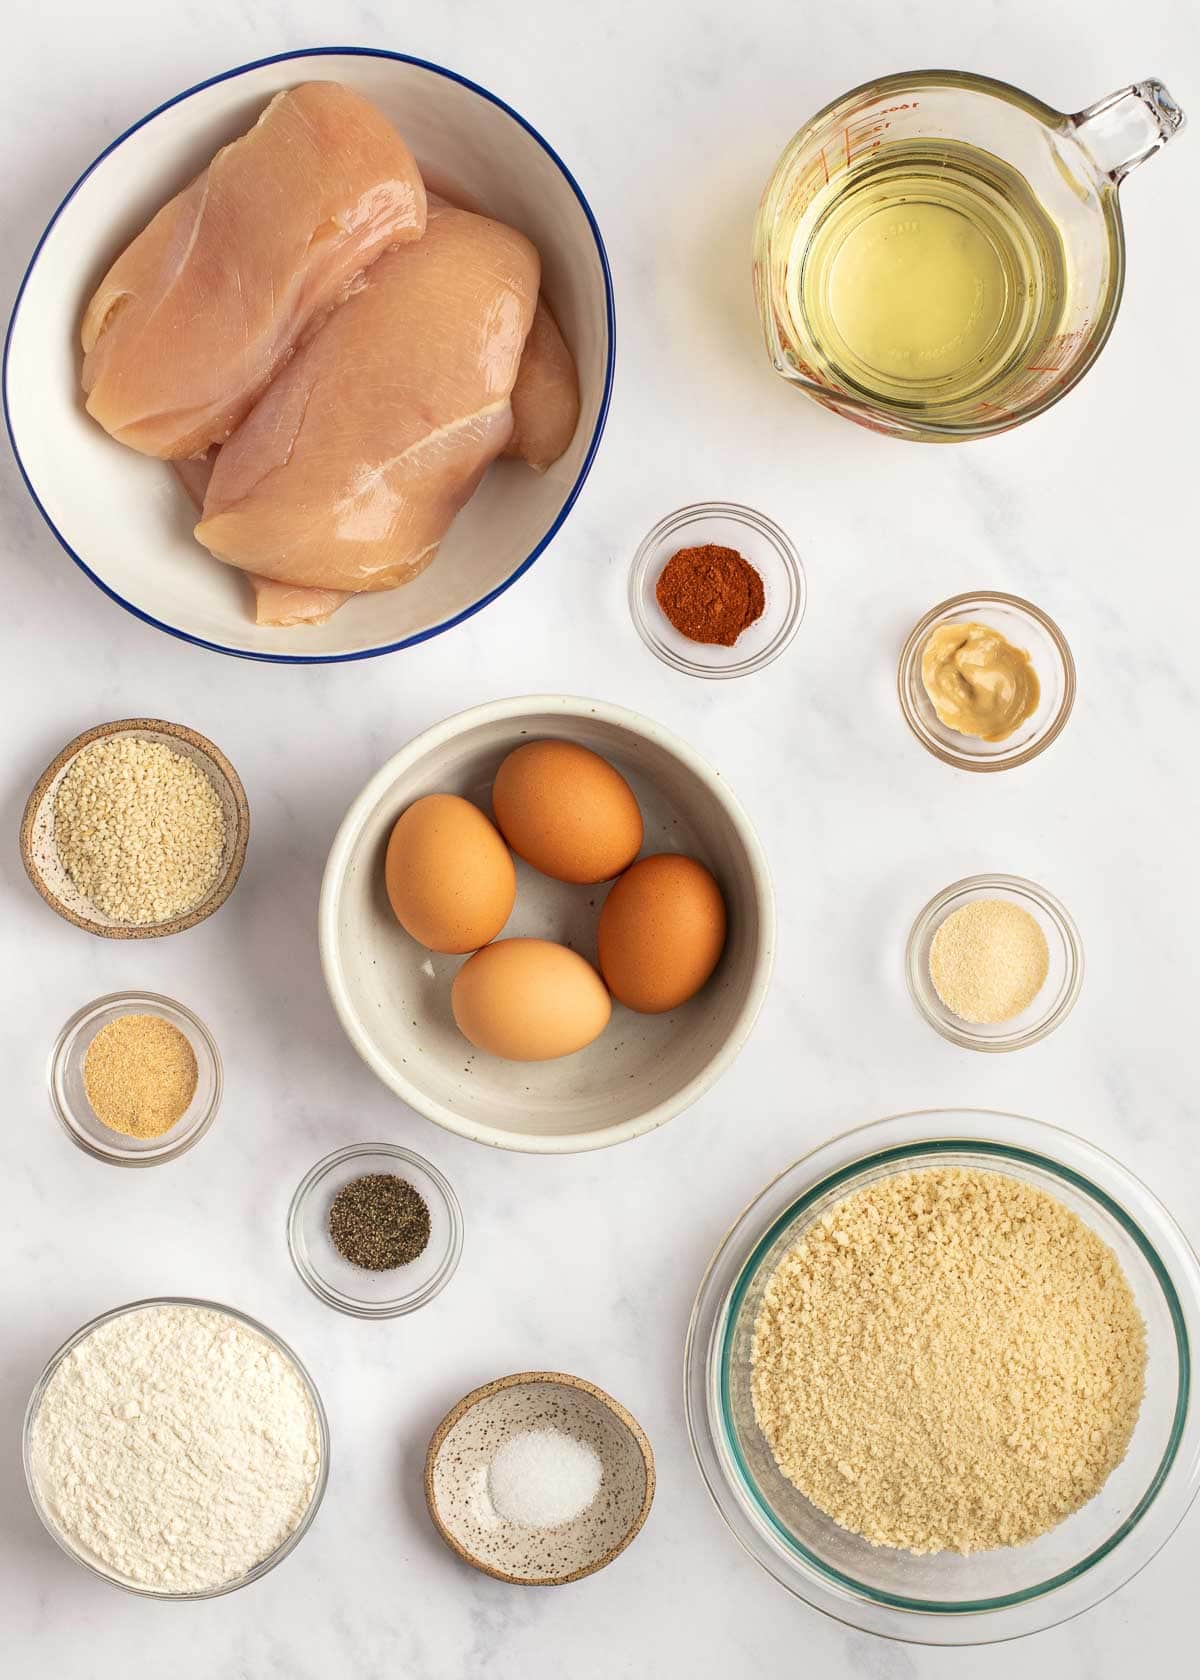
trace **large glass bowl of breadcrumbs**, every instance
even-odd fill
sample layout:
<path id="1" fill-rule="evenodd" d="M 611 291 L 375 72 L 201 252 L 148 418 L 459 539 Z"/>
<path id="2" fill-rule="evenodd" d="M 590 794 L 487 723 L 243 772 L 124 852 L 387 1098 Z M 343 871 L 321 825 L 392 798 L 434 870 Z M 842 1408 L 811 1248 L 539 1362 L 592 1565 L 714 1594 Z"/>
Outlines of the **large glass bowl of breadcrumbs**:
<path id="1" fill-rule="evenodd" d="M 1036 1631 L 1077 1614 L 1125 1583 L 1168 1539 L 1194 1497 L 1200 1477 L 1200 1414 L 1192 1365 L 1200 1333 L 1200 1266 L 1180 1228 L 1148 1189 L 1117 1161 L 1083 1139 L 1033 1120 L 977 1110 L 897 1116 L 835 1139 L 787 1170 L 741 1215 L 712 1262 L 698 1296 L 687 1343 L 687 1408 L 694 1450 L 710 1492 L 737 1538 L 778 1580 L 819 1609 L 866 1631 L 935 1644 L 983 1643 Z"/>

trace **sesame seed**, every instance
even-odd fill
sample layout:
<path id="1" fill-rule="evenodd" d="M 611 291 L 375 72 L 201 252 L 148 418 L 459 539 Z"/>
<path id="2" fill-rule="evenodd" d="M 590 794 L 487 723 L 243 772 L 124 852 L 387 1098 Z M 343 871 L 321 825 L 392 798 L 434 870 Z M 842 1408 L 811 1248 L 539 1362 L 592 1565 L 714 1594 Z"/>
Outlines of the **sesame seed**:
<path id="1" fill-rule="evenodd" d="M 220 798 L 210 779 L 192 760 L 161 743 L 122 734 L 96 740 L 77 754 L 60 781 L 54 808 L 54 840 L 59 859 L 76 889 L 105 916 L 127 925 L 152 925 L 182 915 L 203 901 L 217 881 L 225 848 L 226 824 Z"/>

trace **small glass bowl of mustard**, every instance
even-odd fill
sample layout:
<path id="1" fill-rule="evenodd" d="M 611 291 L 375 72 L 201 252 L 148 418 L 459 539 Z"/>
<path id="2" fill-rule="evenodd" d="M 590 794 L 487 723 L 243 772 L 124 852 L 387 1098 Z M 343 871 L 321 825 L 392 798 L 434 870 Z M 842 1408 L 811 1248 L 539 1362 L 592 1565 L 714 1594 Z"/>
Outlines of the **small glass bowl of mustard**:
<path id="1" fill-rule="evenodd" d="M 1076 693 L 1075 666 L 1071 651 L 1059 627 L 1035 605 L 1016 596 L 997 592 L 971 592 L 950 598 L 931 609 L 914 628 L 905 643 L 898 667 L 898 693 L 903 716 L 915 736 L 930 753 L 955 768 L 990 773 L 1024 764 L 1045 750 L 1060 734 L 1070 716 Z M 948 727 L 937 715 L 922 676 L 922 658 L 928 643 L 941 626 L 982 624 L 1026 656 L 1037 679 L 1039 692 L 1036 707 L 1002 740 L 988 740 Z"/>

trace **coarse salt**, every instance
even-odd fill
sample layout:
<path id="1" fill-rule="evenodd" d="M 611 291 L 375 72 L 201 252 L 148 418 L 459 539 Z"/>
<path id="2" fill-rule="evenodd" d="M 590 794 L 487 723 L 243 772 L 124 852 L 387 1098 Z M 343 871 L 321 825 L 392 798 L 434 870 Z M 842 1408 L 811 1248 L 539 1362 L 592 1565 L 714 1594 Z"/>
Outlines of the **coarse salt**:
<path id="1" fill-rule="evenodd" d="M 500 1446 L 488 1468 L 488 1492 L 497 1514 L 508 1521 L 538 1528 L 553 1528 L 569 1522 L 584 1512 L 595 1498 L 602 1480 L 602 1464 L 595 1450 L 587 1444 L 556 1430 L 540 1429 L 515 1433 Z"/>

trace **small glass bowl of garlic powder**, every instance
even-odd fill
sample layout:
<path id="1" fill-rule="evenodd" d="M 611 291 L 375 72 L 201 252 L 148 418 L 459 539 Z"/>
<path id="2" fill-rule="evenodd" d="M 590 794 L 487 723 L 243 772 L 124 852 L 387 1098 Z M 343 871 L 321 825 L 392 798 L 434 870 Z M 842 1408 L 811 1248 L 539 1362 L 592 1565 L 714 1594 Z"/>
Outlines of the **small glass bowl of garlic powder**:
<path id="1" fill-rule="evenodd" d="M 204 1137 L 217 1116 L 223 1092 L 223 1065 L 213 1034 L 193 1011 L 173 999 L 152 992 L 128 992 L 102 996 L 78 1010 L 64 1026 L 52 1050 L 47 1074 L 52 1109 L 72 1143 L 94 1158 L 123 1167 L 149 1167 L 177 1158 Z"/>
<path id="2" fill-rule="evenodd" d="M 918 1012 L 946 1039 L 965 1048 L 994 1052 L 1019 1049 L 1047 1037 L 1071 1011 L 1081 988 L 1084 964 L 1081 937 L 1065 906 L 1042 887 L 1016 876 L 978 875 L 951 884 L 933 898 L 918 915 L 909 936 L 905 962 L 907 986 Z"/>

